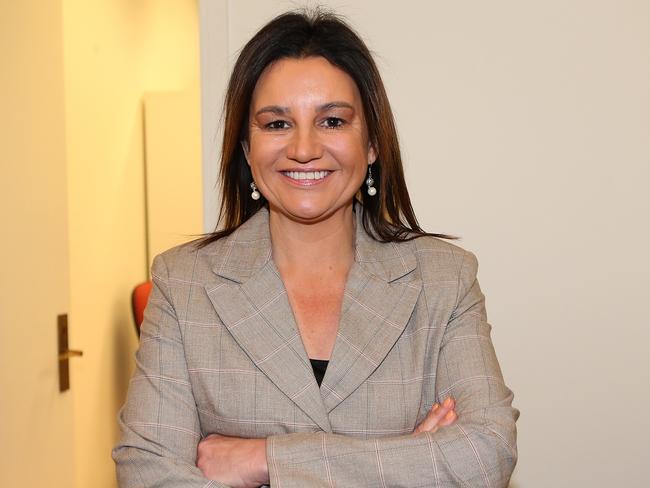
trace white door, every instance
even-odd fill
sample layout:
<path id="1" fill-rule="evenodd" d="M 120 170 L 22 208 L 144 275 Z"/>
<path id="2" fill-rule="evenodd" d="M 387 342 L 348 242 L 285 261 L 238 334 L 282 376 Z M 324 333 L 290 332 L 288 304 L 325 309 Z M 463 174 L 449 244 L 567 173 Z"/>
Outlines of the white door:
<path id="1" fill-rule="evenodd" d="M 29 487 L 70 488 L 74 487 L 72 397 L 70 392 L 59 393 L 57 334 L 57 315 L 67 313 L 69 299 L 67 242 L 66 169 L 65 158 L 61 0 L 29 0 L 17 2 L 3 2 L 0 11 L 0 417 L 0 487 Z M 71 368 L 76 366 L 75 362 L 84 359 L 72 359 Z"/>

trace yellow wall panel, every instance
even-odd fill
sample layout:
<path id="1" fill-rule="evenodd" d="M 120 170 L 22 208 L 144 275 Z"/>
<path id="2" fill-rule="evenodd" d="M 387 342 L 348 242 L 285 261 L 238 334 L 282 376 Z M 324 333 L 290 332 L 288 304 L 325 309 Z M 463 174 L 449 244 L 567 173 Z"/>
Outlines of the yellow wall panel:
<path id="1" fill-rule="evenodd" d="M 2 2 L 0 9 L 0 249 L 0 416 L 0 487 L 29 487 L 46 485 L 50 488 L 70 488 L 74 478 L 73 442 L 74 430 L 74 402 L 70 392 L 59 393 L 57 350 L 57 315 L 68 312 L 69 296 L 64 100 L 61 12 L 61 0 L 27 0 L 16 2 Z"/>
<path id="2" fill-rule="evenodd" d="M 150 93 L 145 96 L 145 138 L 148 245 L 150 259 L 160 252 L 194 237 L 202 232 L 202 199 L 201 144 L 199 101 L 198 92 L 185 92 Z"/>
<path id="3" fill-rule="evenodd" d="M 198 28 L 197 9 L 195 0 L 143 1 L 85 0 L 64 0 L 64 38 L 65 90 L 69 193 L 71 310 L 70 314 L 71 342 L 84 351 L 83 361 L 72 373 L 77 427 L 75 437 L 77 466 L 76 487 L 112 488 L 116 485 L 110 451 L 119 435 L 115 416 L 124 399 L 133 365 L 133 354 L 137 344 L 130 306 L 130 294 L 133 286 L 147 278 L 143 95 L 152 91 L 188 91 L 198 93 Z"/>

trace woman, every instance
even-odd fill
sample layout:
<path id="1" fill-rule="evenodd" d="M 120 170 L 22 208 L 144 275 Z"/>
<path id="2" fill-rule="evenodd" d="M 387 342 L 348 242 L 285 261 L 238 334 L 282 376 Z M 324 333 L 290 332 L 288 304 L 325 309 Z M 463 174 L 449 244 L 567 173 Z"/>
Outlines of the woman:
<path id="1" fill-rule="evenodd" d="M 512 393 L 504 384 L 490 339 L 483 297 L 476 279 L 477 262 L 474 255 L 421 230 L 414 215 L 405 184 L 393 118 L 379 73 L 365 45 L 345 23 L 330 14 L 288 14 L 275 18 L 253 37 L 239 55 L 228 87 L 221 173 L 223 230 L 195 245 L 178 247 L 155 258 L 152 271 L 154 290 L 145 314 L 135 374 L 120 419 L 123 437 L 113 453 L 121 486 L 193 487 L 222 486 L 437 486 L 506 487 L 516 461 L 516 409 L 511 407 Z"/>

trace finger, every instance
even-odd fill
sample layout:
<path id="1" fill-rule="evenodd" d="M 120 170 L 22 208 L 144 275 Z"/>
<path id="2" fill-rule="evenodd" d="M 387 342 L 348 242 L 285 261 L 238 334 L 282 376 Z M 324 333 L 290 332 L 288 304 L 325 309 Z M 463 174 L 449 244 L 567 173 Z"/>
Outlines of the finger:
<path id="1" fill-rule="evenodd" d="M 427 422 L 432 413 L 433 412 L 434 412 L 439 408 L 439 404 L 435 403 L 427 413 L 427 415 L 415 428 L 413 432 L 415 434 L 419 433 L 424 431 L 426 426 L 425 425 Z"/>
<path id="2" fill-rule="evenodd" d="M 443 425 L 446 425 L 453 420 L 449 416 L 445 422 L 443 420 L 447 414 L 455 408 L 455 400 L 449 395 L 441 405 L 436 403 L 432 408 L 425 419 L 421 423 L 418 427 L 418 432 L 426 431 L 433 432 L 433 429 Z"/>
<path id="3" fill-rule="evenodd" d="M 438 422 L 437 426 L 440 427 L 447 426 L 453 424 L 458 418 L 458 416 L 454 409 L 447 412 L 447 414 Z"/>
<path id="4" fill-rule="evenodd" d="M 419 433 L 427 431 L 431 432 L 438 427 L 437 426 L 439 420 L 435 413 L 430 411 L 423 421 L 418 425 L 414 431 L 415 433 Z"/>
<path id="5" fill-rule="evenodd" d="M 455 400 L 452 396 L 448 396 L 443 403 L 442 406 L 450 410 L 454 408 L 455 408 Z"/>
<path id="6" fill-rule="evenodd" d="M 449 396 L 442 405 L 435 403 L 425 418 L 416 428 L 413 432 L 418 433 L 426 431 L 433 432 L 433 429 L 437 427 L 440 422 L 453 408 L 455 404 L 453 400 Z"/>
<path id="7" fill-rule="evenodd" d="M 455 411 L 456 404 L 454 398 L 450 396 L 445 401 L 443 404 L 448 408 L 448 411 L 442 416 L 437 424 L 440 427 L 444 426 L 449 425 L 456 421 L 458 417 L 457 413 Z"/>

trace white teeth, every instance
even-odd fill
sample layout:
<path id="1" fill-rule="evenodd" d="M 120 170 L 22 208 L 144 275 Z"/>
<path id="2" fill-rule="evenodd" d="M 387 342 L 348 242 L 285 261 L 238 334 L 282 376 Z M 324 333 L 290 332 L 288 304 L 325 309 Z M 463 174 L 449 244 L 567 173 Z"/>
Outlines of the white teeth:
<path id="1" fill-rule="evenodd" d="M 322 179 L 329 174 L 329 171 L 302 172 L 292 171 L 286 171 L 282 173 L 293 179 L 298 180 L 318 180 Z"/>

